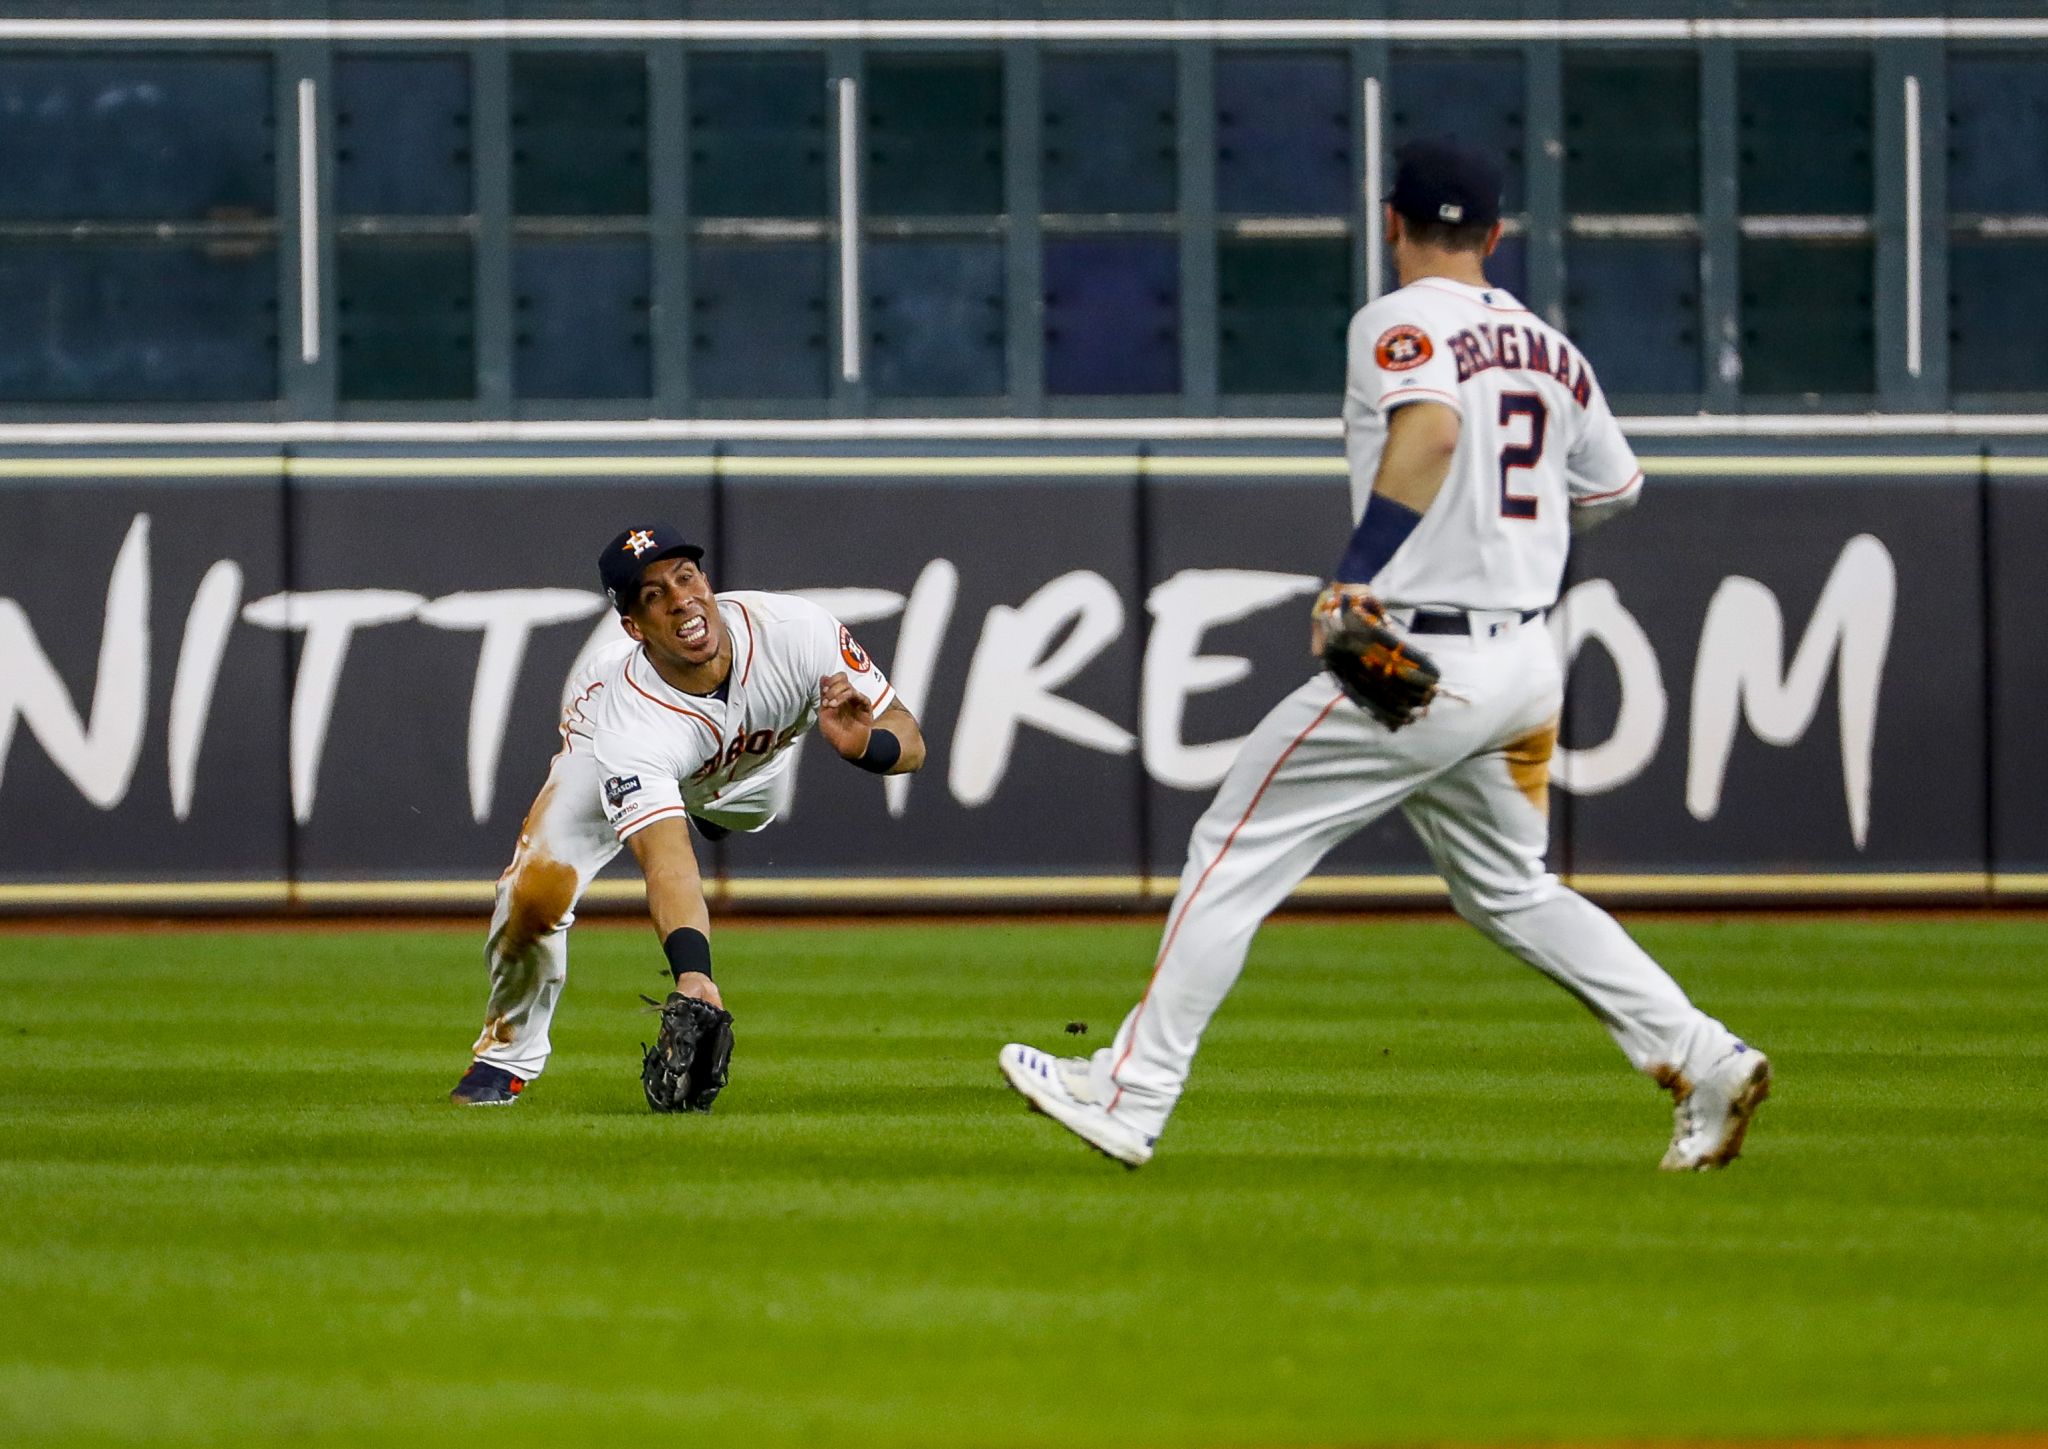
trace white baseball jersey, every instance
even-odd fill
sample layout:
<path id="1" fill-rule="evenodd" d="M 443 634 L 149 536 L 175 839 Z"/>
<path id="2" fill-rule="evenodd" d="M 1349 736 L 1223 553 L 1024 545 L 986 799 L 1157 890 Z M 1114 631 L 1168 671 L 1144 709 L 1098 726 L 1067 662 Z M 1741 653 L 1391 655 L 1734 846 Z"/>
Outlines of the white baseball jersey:
<path id="1" fill-rule="evenodd" d="M 1451 407 L 1462 416 L 1459 439 L 1443 489 L 1413 532 L 1370 584 L 1391 606 L 1436 605 L 1473 610 L 1548 609 L 1557 600 L 1569 545 L 1571 506 L 1617 501 L 1642 486 L 1642 473 L 1587 362 L 1571 343 L 1506 292 L 1430 276 L 1394 291 L 1363 308 L 1350 323 L 1344 420 L 1354 519 L 1361 516 L 1372 490 L 1392 411 L 1407 403 L 1427 401 Z"/>
<path id="2" fill-rule="evenodd" d="M 793 595 L 738 590 L 717 595 L 717 608 L 733 647 L 732 668 L 721 697 L 685 693 L 664 682 L 639 645 L 603 653 L 593 676 L 573 694 L 562 725 L 572 752 L 586 733 L 600 773 L 606 819 L 621 842 L 658 819 L 716 811 L 721 796 L 753 792 L 771 774 L 787 768 L 790 746 L 817 722 L 821 679 L 842 672 L 880 715 L 893 699 L 893 688 L 845 627 L 823 608 Z"/>

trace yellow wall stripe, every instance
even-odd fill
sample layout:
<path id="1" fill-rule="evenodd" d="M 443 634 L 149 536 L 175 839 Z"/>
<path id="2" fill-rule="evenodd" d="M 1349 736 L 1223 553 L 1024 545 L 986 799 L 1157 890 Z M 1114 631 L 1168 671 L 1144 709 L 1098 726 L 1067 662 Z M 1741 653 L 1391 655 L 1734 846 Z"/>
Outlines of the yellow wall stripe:
<path id="1" fill-rule="evenodd" d="M 1647 476 L 1782 476 L 1815 477 L 1970 475 L 1982 472 L 1985 460 L 1979 455 L 1927 456 L 1705 456 L 1647 456 L 1640 460 Z"/>
<path id="2" fill-rule="evenodd" d="M 493 899 L 494 881 L 474 879 L 279 882 L 161 881 L 0 884 L 0 909 L 53 910 L 149 906 L 284 907 L 440 906 L 486 910 Z M 1587 873 L 1566 878 L 1577 888 L 1610 899 L 1726 898 L 1753 902 L 1844 899 L 2048 899 L 2048 873 L 1876 872 L 1872 873 Z M 1171 876 L 1041 875 L 1037 876 L 737 878 L 711 884 L 712 904 L 752 905 L 871 904 L 886 906 L 947 902 L 1164 902 L 1172 897 L 1178 881 Z M 1447 894 L 1443 882 L 1432 874 L 1325 875 L 1308 879 L 1292 898 L 1298 901 L 1439 901 Z M 634 905 L 645 897 L 641 881 L 622 878 L 595 881 L 585 899 L 592 904 Z"/>
<path id="3" fill-rule="evenodd" d="M 234 456 L 130 457 L 0 457 L 0 477 L 15 478 L 128 478 L 284 476 L 287 460 L 274 454 Z"/>
<path id="4" fill-rule="evenodd" d="M 708 454 L 632 455 L 551 455 L 529 455 L 446 457 L 311 457 L 295 455 L 285 459 L 284 470 L 289 476 L 312 478 L 570 476 L 708 476 L 717 470 L 720 460 Z"/>

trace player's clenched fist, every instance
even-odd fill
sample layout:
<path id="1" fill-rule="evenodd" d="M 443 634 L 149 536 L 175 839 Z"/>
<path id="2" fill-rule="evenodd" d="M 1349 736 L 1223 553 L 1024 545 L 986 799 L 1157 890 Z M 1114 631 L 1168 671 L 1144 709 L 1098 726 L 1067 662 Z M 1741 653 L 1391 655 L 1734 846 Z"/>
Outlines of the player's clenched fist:
<path id="1" fill-rule="evenodd" d="M 851 760 L 859 760 L 868 746 L 874 723 L 874 714 L 871 702 L 852 685 L 847 675 L 842 672 L 821 678 L 819 715 L 817 729 L 842 757 Z"/>

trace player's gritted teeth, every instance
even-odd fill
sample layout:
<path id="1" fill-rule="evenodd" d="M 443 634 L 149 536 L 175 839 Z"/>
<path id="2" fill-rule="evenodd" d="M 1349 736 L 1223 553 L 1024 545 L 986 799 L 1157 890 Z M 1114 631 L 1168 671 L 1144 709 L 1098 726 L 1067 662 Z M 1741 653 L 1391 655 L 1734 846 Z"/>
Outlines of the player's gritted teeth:
<path id="1" fill-rule="evenodd" d="M 695 671 L 715 662 L 727 648 L 727 632 L 721 620 L 710 582 L 692 558 L 676 557 L 656 561 L 643 570 L 626 617 L 630 629 L 657 662 L 682 671 Z M 718 680 L 701 681 L 707 688 Z"/>

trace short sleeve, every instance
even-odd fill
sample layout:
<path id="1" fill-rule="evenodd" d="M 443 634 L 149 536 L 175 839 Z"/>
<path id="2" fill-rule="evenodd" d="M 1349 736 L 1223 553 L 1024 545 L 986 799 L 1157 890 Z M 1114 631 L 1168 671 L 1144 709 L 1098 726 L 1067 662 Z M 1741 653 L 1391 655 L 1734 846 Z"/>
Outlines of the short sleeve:
<path id="1" fill-rule="evenodd" d="M 661 760 L 658 752 L 617 729 L 602 724 L 593 732 L 593 751 L 600 770 L 602 804 L 607 822 L 622 842 L 656 820 L 685 813 L 680 783 L 685 772 L 677 767 L 678 762 Z"/>
<path id="2" fill-rule="evenodd" d="M 1436 333 L 1420 310 L 1409 304 L 1404 308 L 1390 305 L 1367 307 L 1354 318 L 1348 341 L 1347 412 L 1376 412 L 1383 415 L 1408 402 L 1435 402 L 1461 411 L 1456 364 L 1446 338 Z"/>
<path id="3" fill-rule="evenodd" d="M 1595 506 L 1614 503 L 1641 489 L 1644 477 L 1640 464 L 1597 385 L 1585 413 L 1583 427 L 1567 458 L 1567 479 L 1572 506 Z"/>
<path id="4" fill-rule="evenodd" d="M 822 608 L 819 612 L 819 633 L 817 637 L 820 665 L 817 676 L 821 679 L 842 671 L 856 691 L 869 701 L 878 716 L 895 701 L 895 692 L 876 662 L 857 641 L 850 630 Z"/>

